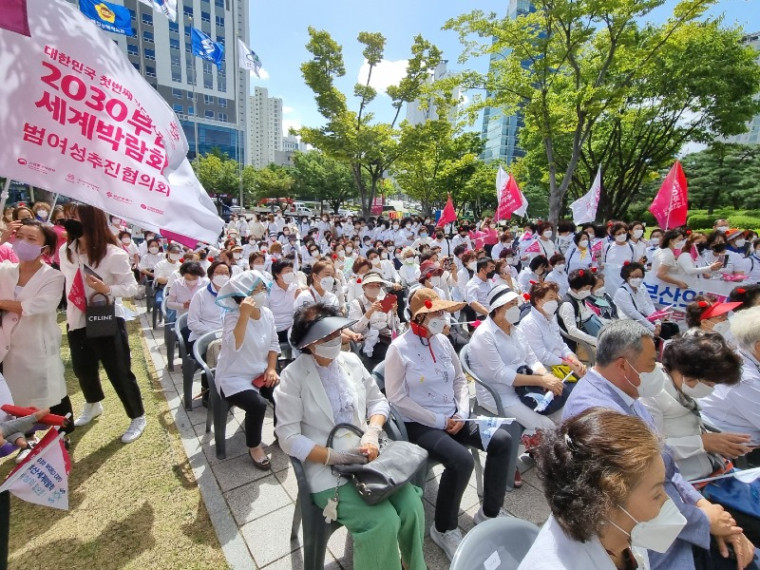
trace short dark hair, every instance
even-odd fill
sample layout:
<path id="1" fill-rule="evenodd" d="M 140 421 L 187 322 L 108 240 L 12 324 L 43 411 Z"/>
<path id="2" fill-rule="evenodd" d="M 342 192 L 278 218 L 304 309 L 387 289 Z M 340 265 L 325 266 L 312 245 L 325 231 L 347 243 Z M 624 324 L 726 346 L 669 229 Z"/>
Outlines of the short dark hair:
<path id="1" fill-rule="evenodd" d="M 293 263 L 290 259 L 284 258 L 285 259 L 280 259 L 272 263 L 271 268 L 272 276 L 275 277 L 279 275 L 288 267 L 293 268 Z"/>
<path id="2" fill-rule="evenodd" d="M 565 263 L 565 256 L 560 253 L 555 253 L 549 260 L 550 264 L 552 267 L 558 263 Z"/>
<path id="3" fill-rule="evenodd" d="M 231 274 L 231 270 L 229 265 L 223 261 L 219 260 L 214 260 L 209 266 L 206 273 L 209 279 L 211 279 L 215 272 L 216 268 L 222 265 L 226 266 Z"/>
<path id="4" fill-rule="evenodd" d="M 645 473 L 650 469 L 661 453 L 658 437 L 642 419 L 599 407 L 592 407 L 566 421 L 557 429 L 544 431 L 536 453 L 537 472 L 544 485 L 544 494 L 554 517 L 564 532 L 574 540 L 584 542 L 600 534 L 611 513 L 626 501 Z"/>
<path id="5" fill-rule="evenodd" d="M 543 266 L 548 268 L 549 262 L 545 256 L 541 255 L 538 255 L 530 261 L 529 266 L 530 270 L 535 272 L 536 269 Z"/>
<path id="6" fill-rule="evenodd" d="M 643 276 L 646 273 L 645 268 L 641 263 L 637 262 L 630 262 L 622 266 L 620 273 L 622 279 L 627 282 L 633 272 L 637 270 L 641 270 Z"/>
<path id="7" fill-rule="evenodd" d="M 44 247 L 48 247 L 48 255 L 52 256 L 55 253 L 58 242 L 58 237 L 54 230 L 49 226 L 43 224 L 37 220 L 33 219 L 27 219 L 22 222 L 22 226 L 32 226 L 36 227 L 42 232 Z"/>
<path id="8" fill-rule="evenodd" d="M 686 317 L 685 319 L 688 327 L 699 327 L 702 319 L 702 316 L 712 304 L 716 302 L 716 298 L 712 296 L 698 295 L 686 306 L 685 313 Z"/>
<path id="9" fill-rule="evenodd" d="M 728 301 L 733 302 L 740 302 L 743 304 L 734 308 L 734 312 L 741 311 L 752 307 L 756 305 L 760 296 L 760 284 L 749 284 L 751 285 L 739 286 L 734 288 L 729 295 Z"/>
<path id="10" fill-rule="evenodd" d="M 466 251 L 467 251 L 468 248 L 466 244 L 459 244 L 454 248 L 453 252 L 454 256 L 459 256 Z"/>
<path id="11" fill-rule="evenodd" d="M 661 249 L 666 249 L 670 246 L 668 244 L 673 240 L 677 238 L 682 237 L 685 235 L 683 231 L 679 229 L 674 229 L 666 232 L 661 240 L 659 245 Z"/>
<path id="12" fill-rule="evenodd" d="M 619 221 L 614 223 L 613 224 L 610 229 L 610 235 L 614 236 L 614 235 L 622 229 L 628 232 L 629 227 L 628 226 L 625 222 Z"/>
<path id="13" fill-rule="evenodd" d="M 592 272 L 588 269 L 574 269 L 568 276 L 568 283 L 571 289 L 578 290 L 585 286 L 594 286 L 596 282 L 596 278 Z"/>
<path id="14" fill-rule="evenodd" d="M 530 304 L 535 307 L 537 302 L 543 299 L 552 291 L 558 294 L 559 292 L 559 285 L 554 282 L 545 281 L 543 282 L 533 284 L 530 289 Z"/>
<path id="15" fill-rule="evenodd" d="M 206 273 L 203 269 L 199 262 L 193 261 L 187 261 L 182 263 L 179 269 L 180 276 L 183 276 L 188 274 L 193 275 L 200 277 L 206 276 Z"/>
<path id="16" fill-rule="evenodd" d="M 333 306 L 322 302 L 303 306 L 294 311 L 293 324 L 290 334 L 290 341 L 291 345 L 296 346 L 302 341 L 314 323 L 327 317 L 340 316 L 338 309 Z M 303 352 L 311 354 L 310 348 L 299 349 Z"/>
<path id="17" fill-rule="evenodd" d="M 484 269 L 489 265 L 487 264 L 494 264 L 493 260 L 489 257 L 483 257 L 479 259 L 478 259 L 476 267 L 476 272 L 479 272 Z"/>
<path id="18" fill-rule="evenodd" d="M 665 345 L 662 360 L 663 367 L 669 372 L 678 371 L 687 378 L 703 380 L 717 384 L 735 385 L 741 380 L 742 366 L 742 358 L 730 348 L 723 337 L 719 333 L 700 331 L 695 332 L 672 340 Z"/>
<path id="19" fill-rule="evenodd" d="M 571 220 L 563 219 L 558 221 L 557 226 L 557 232 L 567 232 L 574 233 L 576 230 L 576 224 Z"/>

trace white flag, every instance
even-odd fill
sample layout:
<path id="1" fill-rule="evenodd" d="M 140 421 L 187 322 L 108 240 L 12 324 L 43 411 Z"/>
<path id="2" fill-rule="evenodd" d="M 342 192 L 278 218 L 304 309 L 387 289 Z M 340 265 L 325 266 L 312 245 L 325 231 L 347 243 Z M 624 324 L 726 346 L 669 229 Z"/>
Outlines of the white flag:
<path id="1" fill-rule="evenodd" d="M 504 424 L 511 424 L 515 418 L 502 418 L 479 415 L 471 421 L 475 421 L 477 423 L 483 449 L 487 451 L 488 446 L 491 440 L 493 435 L 500 426 Z"/>
<path id="2" fill-rule="evenodd" d="M 593 183 L 589 192 L 571 204 L 570 207 L 573 212 L 573 220 L 576 225 L 595 221 L 600 198 L 601 186 L 601 166 L 600 166 Z"/>
<path id="3" fill-rule="evenodd" d="M 177 0 L 138 0 L 142 3 L 165 15 L 171 22 L 176 22 L 177 10 Z"/>
<path id="4" fill-rule="evenodd" d="M 252 70 L 260 79 L 260 71 L 262 66 L 259 57 L 238 38 L 237 40 L 238 44 L 239 58 L 239 66 L 241 69 Z"/>

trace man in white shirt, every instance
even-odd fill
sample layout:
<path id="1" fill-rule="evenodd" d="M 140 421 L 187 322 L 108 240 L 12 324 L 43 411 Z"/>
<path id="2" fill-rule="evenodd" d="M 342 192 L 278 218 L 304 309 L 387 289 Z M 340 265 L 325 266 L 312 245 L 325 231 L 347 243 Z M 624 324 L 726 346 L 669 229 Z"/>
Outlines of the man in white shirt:
<path id="1" fill-rule="evenodd" d="M 493 286 L 492 279 L 495 273 L 495 265 L 492 259 L 484 257 L 477 261 L 476 272 L 466 285 L 466 301 L 471 308 L 480 316 L 484 317 L 488 315 L 488 294 Z"/>
<path id="2" fill-rule="evenodd" d="M 451 246 L 455 249 L 458 245 L 462 244 L 466 245 L 467 249 L 473 249 L 472 243 L 469 237 L 469 228 L 465 225 L 459 227 L 458 231 L 458 235 L 454 237 L 451 241 Z"/>

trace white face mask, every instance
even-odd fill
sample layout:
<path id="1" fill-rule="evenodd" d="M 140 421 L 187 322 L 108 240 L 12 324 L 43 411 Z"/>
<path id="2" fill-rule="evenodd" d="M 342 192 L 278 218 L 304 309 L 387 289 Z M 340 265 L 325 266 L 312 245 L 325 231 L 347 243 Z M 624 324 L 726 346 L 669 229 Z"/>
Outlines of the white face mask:
<path id="1" fill-rule="evenodd" d="M 242 254 L 238 252 L 234 252 L 233 255 L 233 259 L 237 260 L 241 259 L 242 255 Z"/>
<path id="2" fill-rule="evenodd" d="M 254 264 L 253 266 L 253 270 L 259 271 L 262 272 L 265 270 L 265 265 L 263 264 Z"/>
<path id="3" fill-rule="evenodd" d="M 657 395 L 662 391 L 664 384 L 665 376 L 659 363 L 656 364 L 654 370 L 650 372 L 639 372 L 632 366 L 630 362 L 626 360 L 627 363 L 639 374 L 640 384 L 637 388 L 626 376 L 626 380 L 637 390 L 639 397 L 653 397 Z"/>
<path id="4" fill-rule="evenodd" d="M 388 254 L 384 252 L 382 254 L 381 252 L 381 257 L 383 260 L 387 260 L 388 258 Z"/>
<path id="5" fill-rule="evenodd" d="M 125 245 L 129 245 L 131 241 L 131 239 L 127 237 L 125 237 L 121 239 L 121 242 Z"/>
<path id="6" fill-rule="evenodd" d="M 447 319 L 444 317 L 434 317 L 436 318 L 429 319 L 426 325 L 425 325 L 430 334 L 433 335 L 442 333 L 444 329 L 447 324 Z"/>
<path id="7" fill-rule="evenodd" d="M 632 287 L 636 288 L 640 287 L 643 282 L 643 278 L 631 278 L 630 280 L 629 278 L 629 283 Z"/>
<path id="8" fill-rule="evenodd" d="M 340 335 L 334 339 L 314 346 L 312 349 L 312 353 L 323 358 L 333 360 L 340 354 L 342 341 Z"/>
<path id="9" fill-rule="evenodd" d="M 467 268 L 472 271 L 475 271 L 477 266 L 477 263 L 475 262 L 470 262 L 467 264 Z"/>
<path id="10" fill-rule="evenodd" d="M 623 243 L 626 241 L 627 237 L 627 235 L 625 234 L 620 234 L 615 236 L 615 241 L 618 243 Z"/>
<path id="11" fill-rule="evenodd" d="M 505 313 L 505 317 L 508 322 L 513 325 L 519 322 L 520 318 L 520 314 L 521 314 L 519 306 L 513 306 L 508 308 Z"/>
<path id="12" fill-rule="evenodd" d="M 429 280 L 430 280 L 431 285 L 434 287 L 441 287 L 441 284 L 442 280 L 441 276 L 431 276 Z"/>
<path id="13" fill-rule="evenodd" d="M 683 381 L 681 388 L 683 394 L 692 398 L 697 399 L 706 397 L 711 395 L 714 389 L 714 386 L 710 386 L 702 382 L 698 382 L 694 387 L 690 386 Z"/>
<path id="14" fill-rule="evenodd" d="M 215 286 L 220 288 L 230 281 L 230 276 L 221 274 L 219 275 L 214 275 L 212 279 L 212 282 Z"/>
<path id="15" fill-rule="evenodd" d="M 185 279 L 186 286 L 190 288 L 193 288 L 197 286 L 200 280 L 196 278 L 196 279 L 189 280 L 191 279 Z"/>
<path id="16" fill-rule="evenodd" d="M 558 264 L 554 266 L 554 270 L 558 272 L 559 273 L 564 273 L 565 269 L 565 265 L 563 264 Z"/>
<path id="17" fill-rule="evenodd" d="M 686 242 L 686 240 L 680 240 L 674 243 L 674 248 L 680 250 L 685 246 Z"/>
<path id="18" fill-rule="evenodd" d="M 292 284 L 295 280 L 295 273 L 291 272 L 287 273 L 285 273 L 281 274 L 282 281 L 286 284 Z"/>
<path id="19" fill-rule="evenodd" d="M 639 229 L 632 231 L 632 234 L 635 239 L 639 239 L 643 236 L 644 232 L 643 230 Z"/>
<path id="20" fill-rule="evenodd" d="M 717 323 L 712 327 L 712 331 L 720 334 L 723 336 L 730 332 L 730 323 L 727 319 L 726 321 L 722 321 Z"/>
<path id="21" fill-rule="evenodd" d="M 352 253 L 353 249 L 351 246 L 347 246 L 346 248 L 345 246 L 345 252 L 350 255 Z"/>
<path id="22" fill-rule="evenodd" d="M 378 258 L 373 258 L 375 259 L 371 260 L 372 265 L 376 267 L 380 266 L 380 259 Z"/>
<path id="23" fill-rule="evenodd" d="M 404 259 L 404 263 L 410 266 L 413 265 L 415 261 L 413 257 L 409 257 Z"/>
<path id="24" fill-rule="evenodd" d="M 604 297 L 605 293 L 605 289 L 602 285 L 602 287 L 600 287 L 595 291 L 593 292 L 593 296 L 601 298 L 602 297 Z"/>
<path id="25" fill-rule="evenodd" d="M 582 291 L 572 292 L 575 297 L 580 300 L 582 300 L 588 298 L 591 294 L 589 290 L 580 290 Z"/>
<path id="26" fill-rule="evenodd" d="M 726 233 L 727 232 L 729 228 L 726 226 L 720 226 L 716 228 L 718 232 L 722 233 Z"/>
<path id="27" fill-rule="evenodd" d="M 547 239 L 549 239 L 551 238 L 553 233 L 552 230 L 547 230 L 543 232 L 542 236 Z"/>
<path id="28" fill-rule="evenodd" d="M 399 229 L 399 225 L 397 224 L 395 224 L 392 226 L 394 230 L 398 230 Z"/>
<path id="29" fill-rule="evenodd" d="M 174 261 L 178 261 L 181 257 L 181 254 L 177 253 L 170 253 L 169 256 L 170 260 Z"/>
<path id="30" fill-rule="evenodd" d="M 36 212 L 37 217 L 41 219 L 41 220 L 45 220 L 47 219 L 49 214 L 48 214 L 47 210 L 43 209 L 41 209 Z"/>
<path id="31" fill-rule="evenodd" d="M 544 313 L 548 316 L 552 316 L 557 311 L 558 307 L 558 302 L 555 300 L 550 300 L 543 304 L 542 309 Z"/>
<path id="32" fill-rule="evenodd" d="M 578 244 L 580 248 L 587 248 L 589 243 L 588 240 L 580 240 Z"/>
<path id="33" fill-rule="evenodd" d="M 321 278 L 320 283 L 323 289 L 327 291 L 332 291 L 333 286 L 335 281 L 333 277 L 325 277 Z"/>
<path id="34" fill-rule="evenodd" d="M 629 533 L 610 521 L 619 530 L 630 537 L 632 546 L 643 548 L 661 553 L 665 553 L 678 536 L 686 524 L 686 518 L 682 515 L 673 501 L 669 497 L 663 504 L 657 516 L 649 521 L 639 522 L 622 507 L 624 513 L 637 523 Z"/>
<path id="35" fill-rule="evenodd" d="M 744 239 L 739 239 L 735 241 L 735 245 L 737 248 L 741 248 L 745 246 L 746 242 L 746 240 Z"/>
<path id="36" fill-rule="evenodd" d="M 254 294 L 252 297 L 258 307 L 268 307 L 269 303 L 268 296 L 266 291 L 261 291 L 261 292 Z"/>
<path id="37" fill-rule="evenodd" d="M 649 242 L 651 246 L 658 246 L 660 241 L 660 238 L 656 237 L 653 237 L 649 239 Z"/>
<path id="38" fill-rule="evenodd" d="M 160 249 L 156 247 L 153 247 L 149 248 L 149 253 L 154 254 L 158 254 L 159 250 Z"/>
<path id="39" fill-rule="evenodd" d="M 510 257 L 505 258 L 505 260 L 508 265 L 513 265 L 514 263 L 514 258 Z"/>

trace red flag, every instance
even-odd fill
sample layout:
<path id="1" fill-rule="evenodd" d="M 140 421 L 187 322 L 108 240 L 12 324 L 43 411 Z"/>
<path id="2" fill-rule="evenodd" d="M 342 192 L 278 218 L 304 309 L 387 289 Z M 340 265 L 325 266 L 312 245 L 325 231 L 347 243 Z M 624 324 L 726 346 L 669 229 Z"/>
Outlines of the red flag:
<path id="1" fill-rule="evenodd" d="M 538 239 L 536 239 L 522 252 L 525 253 L 539 253 L 541 252 L 541 248 Z"/>
<path id="2" fill-rule="evenodd" d="M 67 298 L 72 303 L 82 312 L 86 312 L 86 298 L 85 287 L 81 271 L 79 268 L 76 273 Z"/>
<path id="3" fill-rule="evenodd" d="M 657 221 L 659 226 L 667 230 L 685 225 L 687 221 L 688 207 L 688 196 L 687 181 L 680 162 L 676 161 L 664 181 L 649 209 Z"/>
<path id="4" fill-rule="evenodd" d="M 527 200 L 519 188 L 514 178 L 511 174 L 507 174 L 502 167 L 499 167 L 496 180 L 497 196 L 499 203 L 495 216 L 495 220 L 508 220 L 511 216 L 514 213 L 520 216 L 525 216 L 527 210 L 528 204 Z"/>
<path id="5" fill-rule="evenodd" d="M 442 227 L 449 223 L 455 222 L 457 218 L 452 199 L 449 193 L 447 202 L 437 223 L 437 227 Z"/>
<path id="6" fill-rule="evenodd" d="M 21 34 L 26 36 L 31 37 L 28 21 L 26 0 L 3 0 L 3 6 L 0 10 L 0 27 L 9 31 Z"/>

